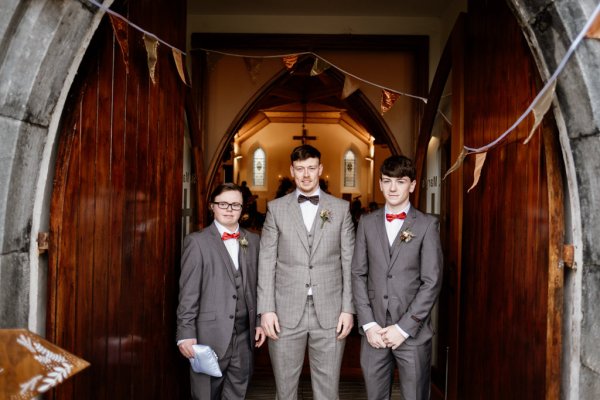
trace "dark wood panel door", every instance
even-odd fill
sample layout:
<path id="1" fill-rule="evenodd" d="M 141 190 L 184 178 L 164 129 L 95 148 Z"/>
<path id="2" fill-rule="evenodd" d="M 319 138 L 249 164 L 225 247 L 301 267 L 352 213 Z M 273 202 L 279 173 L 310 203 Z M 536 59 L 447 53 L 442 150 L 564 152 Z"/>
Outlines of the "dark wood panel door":
<path id="1" fill-rule="evenodd" d="M 101 399 L 186 398 L 187 367 L 175 344 L 175 316 L 179 270 L 182 194 L 182 159 L 184 128 L 184 91 L 168 48 L 159 46 L 156 85 L 149 80 L 147 60 L 141 34 L 133 29 L 129 30 L 129 72 L 126 71 L 119 45 L 114 38 L 109 19 L 104 19 L 87 51 L 70 94 L 61 125 L 51 209 L 51 237 L 47 336 L 53 342 L 90 362 L 91 367 L 58 387 L 52 394 L 53 399 Z M 159 26 L 158 11 L 174 26 L 185 19 L 185 10 L 162 1 L 153 4 L 152 10 L 146 10 L 140 2 L 130 2 L 127 10 L 130 18 L 146 21 L 145 27 Z M 183 44 L 182 34 L 155 33 L 175 43 Z"/>
<path id="2" fill-rule="evenodd" d="M 473 181 L 474 157 L 469 155 L 462 169 L 464 185 L 451 190 L 462 190 L 463 204 L 458 365 L 458 386 L 456 397 L 462 399 L 547 399 L 559 397 L 560 322 L 562 314 L 562 272 L 556 256 L 562 244 L 563 221 L 559 158 L 556 143 L 556 126 L 548 115 L 529 144 L 522 144 L 533 125 L 533 118 L 524 122 L 500 145 L 489 151 L 478 186 L 470 192 L 465 192 Z M 489 143 L 513 124 L 534 98 L 541 87 L 541 81 L 529 49 L 515 18 L 503 0 L 470 1 L 466 27 L 464 70 L 464 142 L 467 146 L 476 147 Z"/>

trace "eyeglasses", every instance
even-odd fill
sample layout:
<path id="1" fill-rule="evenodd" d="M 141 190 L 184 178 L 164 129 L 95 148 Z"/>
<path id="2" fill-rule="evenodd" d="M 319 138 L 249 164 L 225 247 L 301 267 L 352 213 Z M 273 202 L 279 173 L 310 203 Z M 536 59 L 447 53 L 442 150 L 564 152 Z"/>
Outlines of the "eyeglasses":
<path id="1" fill-rule="evenodd" d="M 218 208 L 226 210 L 226 208 L 227 210 L 230 206 L 233 211 L 239 211 L 242 209 L 243 205 L 239 203 L 218 202 L 217 202 L 213 202 L 211 203 L 217 205 Z"/>

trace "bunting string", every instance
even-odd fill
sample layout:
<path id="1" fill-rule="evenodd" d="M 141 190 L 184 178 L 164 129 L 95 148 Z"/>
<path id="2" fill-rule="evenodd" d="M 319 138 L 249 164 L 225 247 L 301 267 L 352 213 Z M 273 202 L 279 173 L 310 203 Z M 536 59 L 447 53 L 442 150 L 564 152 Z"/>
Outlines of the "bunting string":
<path id="1" fill-rule="evenodd" d="M 95 0 L 87 0 L 92 4 L 106 13 L 119 19 L 123 21 L 132 27 L 141 32 L 145 35 L 149 36 L 155 39 L 162 44 L 174 50 L 176 50 L 185 56 L 186 54 L 185 52 L 161 39 L 152 33 L 147 31 L 120 14 L 110 9 L 106 6 L 100 3 Z"/>
<path id="2" fill-rule="evenodd" d="M 302 52 L 285 54 L 265 55 L 251 55 L 227 52 L 217 50 L 213 50 L 205 48 L 195 48 L 191 51 L 203 51 L 207 53 L 214 53 L 226 56 L 246 58 L 260 58 L 265 59 L 276 58 L 287 59 L 294 56 L 302 56 L 307 55 L 315 57 L 316 60 L 323 62 L 338 70 L 344 74 L 369 85 L 403 96 L 420 100 L 424 103 L 427 103 L 427 98 L 400 91 L 373 82 L 360 77 L 347 71 L 314 52 Z"/>

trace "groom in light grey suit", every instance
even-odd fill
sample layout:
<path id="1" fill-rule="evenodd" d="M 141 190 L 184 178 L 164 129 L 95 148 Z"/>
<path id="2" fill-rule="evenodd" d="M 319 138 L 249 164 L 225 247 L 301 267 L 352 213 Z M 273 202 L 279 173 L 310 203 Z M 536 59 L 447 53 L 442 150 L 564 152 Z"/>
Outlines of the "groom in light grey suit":
<path id="1" fill-rule="evenodd" d="M 358 227 L 352 265 L 352 281 L 354 302 L 358 317 L 359 331 L 364 335 L 361 345 L 361 363 L 369 400 L 381 400 L 390 398 L 394 367 L 398 367 L 401 393 L 404 400 L 420 400 L 429 399 L 430 392 L 431 340 L 433 333 L 430 324 L 430 313 L 439 294 L 442 281 L 442 255 L 437 218 L 424 214 L 411 206 L 409 196 L 416 186 L 415 178 L 416 172 L 411 160 L 402 156 L 392 156 L 385 160 L 381 167 L 380 188 L 386 200 L 385 208 L 361 217 Z"/>
<path id="2" fill-rule="evenodd" d="M 269 203 L 260 243 L 258 290 L 258 311 L 261 315 L 261 325 L 269 341 L 269 350 L 277 388 L 277 399 L 282 400 L 296 399 L 299 378 L 307 345 L 309 357 L 313 395 L 314 400 L 334 400 L 338 397 L 339 375 L 345 340 L 353 325 L 353 311 L 351 288 L 351 262 L 354 243 L 354 228 L 349 210 L 349 203 L 329 195 L 319 189 L 319 178 L 323 169 L 320 159 L 320 151 L 309 145 L 302 145 L 292 150 L 290 170 L 297 187 L 295 191 Z"/>

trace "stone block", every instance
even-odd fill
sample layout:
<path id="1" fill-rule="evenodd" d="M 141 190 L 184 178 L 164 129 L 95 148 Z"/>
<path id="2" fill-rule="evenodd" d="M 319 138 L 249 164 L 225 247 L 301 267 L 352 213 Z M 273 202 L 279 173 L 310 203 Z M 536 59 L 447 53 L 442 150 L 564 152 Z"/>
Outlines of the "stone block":
<path id="1" fill-rule="evenodd" d="M 29 291 L 30 281 L 29 260 L 28 253 L 18 252 L 0 256 L 0 328 L 27 328 L 29 311 Z"/>

